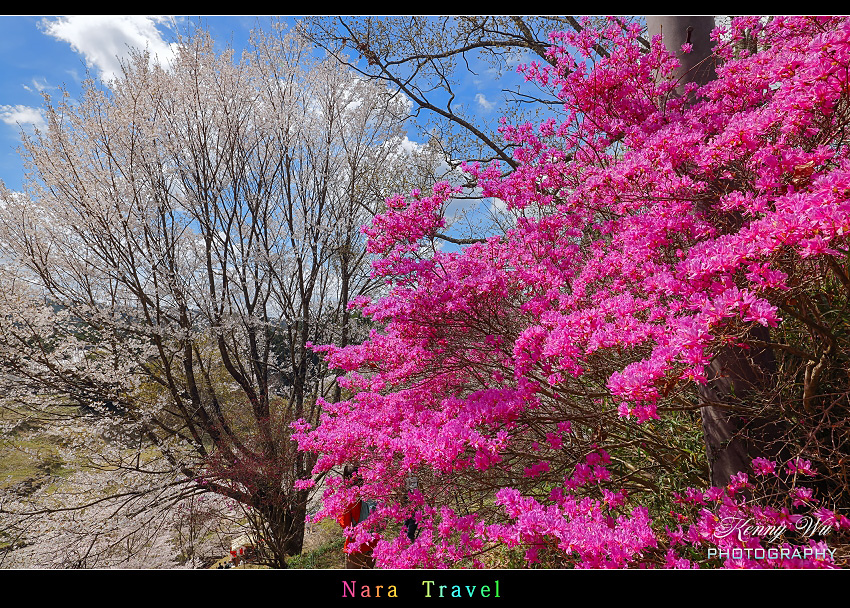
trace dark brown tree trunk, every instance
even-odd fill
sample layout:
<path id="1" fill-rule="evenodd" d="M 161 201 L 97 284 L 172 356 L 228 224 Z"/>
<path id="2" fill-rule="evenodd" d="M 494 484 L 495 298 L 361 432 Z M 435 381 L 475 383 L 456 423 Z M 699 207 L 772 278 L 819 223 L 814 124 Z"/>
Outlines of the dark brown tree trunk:
<path id="1" fill-rule="evenodd" d="M 290 496 L 281 496 L 277 504 L 269 504 L 269 500 L 263 500 L 264 505 L 255 516 L 249 518 L 256 537 L 263 540 L 258 548 L 263 554 L 263 563 L 273 568 L 283 569 L 287 568 L 286 557 L 301 555 L 304 537 L 307 495 L 307 491 L 296 491 Z"/>
<path id="2" fill-rule="evenodd" d="M 698 389 L 701 404 L 706 404 L 701 409 L 704 437 L 712 484 L 721 487 L 727 484 L 731 475 L 749 470 L 751 459 L 758 456 L 775 457 L 780 451 L 781 425 L 773 412 L 763 412 L 764 408 L 772 409 L 773 403 L 765 398 L 777 367 L 773 352 L 769 349 L 727 347 L 720 349 L 706 370 L 707 383 Z M 766 327 L 758 326 L 749 331 L 742 341 L 769 342 L 769 332 Z M 754 404 L 748 397 L 757 398 Z"/>
<path id="3" fill-rule="evenodd" d="M 294 493 L 294 495 L 289 515 L 290 523 L 290 527 L 287 540 L 285 544 L 285 553 L 288 555 L 300 555 L 302 551 L 305 531 L 305 523 L 307 512 L 307 503 L 308 493 L 305 489 Z"/>

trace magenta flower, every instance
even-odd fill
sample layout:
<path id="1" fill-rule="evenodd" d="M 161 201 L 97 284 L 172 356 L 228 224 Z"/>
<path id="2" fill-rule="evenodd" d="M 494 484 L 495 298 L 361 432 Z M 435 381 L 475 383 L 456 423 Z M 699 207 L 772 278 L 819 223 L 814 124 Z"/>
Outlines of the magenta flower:
<path id="1" fill-rule="evenodd" d="M 753 458 L 752 465 L 753 471 L 758 475 L 775 475 L 776 463 L 762 457 Z"/>
<path id="2" fill-rule="evenodd" d="M 808 476 L 814 476 L 818 473 L 812 468 L 812 464 L 809 460 L 805 460 L 801 458 L 797 458 L 790 461 L 786 464 L 786 473 L 790 475 L 797 473 Z"/>
<path id="3" fill-rule="evenodd" d="M 790 495 L 793 501 L 792 506 L 800 506 L 817 502 L 817 500 L 813 498 L 813 492 L 811 488 L 806 488 L 796 487 L 791 490 Z"/>

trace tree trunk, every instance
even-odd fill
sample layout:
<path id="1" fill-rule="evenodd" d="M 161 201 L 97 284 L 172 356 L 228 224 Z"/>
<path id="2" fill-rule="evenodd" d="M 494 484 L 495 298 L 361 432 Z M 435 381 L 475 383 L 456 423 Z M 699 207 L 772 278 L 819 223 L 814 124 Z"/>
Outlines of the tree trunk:
<path id="1" fill-rule="evenodd" d="M 756 403 L 756 410 L 747 400 L 748 396 L 764 396 L 777 367 L 773 351 L 769 349 L 748 349 L 727 346 L 720 349 L 706 370 L 707 383 L 699 387 L 698 391 L 701 403 L 710 404 L 701 408 L 702 421 L 707 458 L 710 468 L 712 485 L 723 487 L 729 483 L 730 476 L 742 471 L 749 471 L 751 459 L 758 456 L 775 457 L 781 452 L 779 442 L 782 436 L 782 427 L 776 416 L 760 412 L 761 407 L 773 408 L 773 403 Z M 769 332 L 766 327 L 756 326 L 744 338 L 745 342 L 753 339 L 763 342 L 769 341 Z M 729 410 L 735 405 L 752 413 L 734 413 Z"/>
<path id="2" fill-rule="evenodd" d="M 285 544 L 285 551 L 287 555 L 300 555 L 303 549 L 303 544 L 305 532 L 305 523 L 307 512 L 307 507 L 308 491 L 304 490 L 296 491 L 292 503 L 290 517 L 290 526 L 287 540 Z"/>
<path id="3" fill-rule="evenodd" d="M 304 539 L 307 496 L 307 491 L 298 491 L 277 501 L 263 500 L 263 505 L 253 517 L 248 517 L 258 542 L 261 541 L 257 548 L 261 551 L 262 563 L 273 568 L 283 569 L 287 568 L 286 557 L 301 555 Z"/>
<path id="4" fill-rule="evenodd" d="M 706 370 L 707 383 L 699 387 L 703 432 L 712 485 L 721 487 L 727 485 L 731 475 L 748 470 L 753 457 L 761 455 L 778 455 L 782 428 L 775 416 L 749 415 L 733 412 L 732 408 L 747 409 L 746 396 L 762 394 L 776 372 L 776 363 L 772 350 L 723 347 L 714 358 Z M 694 82 L 702 86 L 716 77 L 716 65 L 712 57 L 712 42 L 709 35 L 715 25 L 714 16 L 647 16 L 648 36 L 660 34 L 668 51 L 674 54 L 681 63 L 675 74 L 680 82 L 676 90 L 681 96 L 687 83 Z M 758 325 L 743 338 L 744 342 L 753 339 L 769 343 L 769 331 Z M 683 53 L 681 46 L 687 43 L 692 45 L 691 53 Z"/>
<path id="5" fill-rule="evenodd" d="M 687 83 L 694 82 L 701 86 L 716 78 L 716 66 L 712 58 L 713 45 L 709 34 L 715 26 L 714 16 L 647 16 L 648 35 L 651 37 L 659 33 L 668 51 L 676 56 L 680 64 L 675 74 L 679 82 L 677 93 L 682 94 Z M 690 53 L 683 53 L 681 46 L 688 43 L 693 47 Z"/>

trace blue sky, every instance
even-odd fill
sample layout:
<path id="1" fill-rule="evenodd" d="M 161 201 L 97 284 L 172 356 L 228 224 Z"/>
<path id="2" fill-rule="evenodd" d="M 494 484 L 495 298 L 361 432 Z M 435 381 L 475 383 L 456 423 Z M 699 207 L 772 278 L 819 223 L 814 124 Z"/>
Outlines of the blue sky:
<path id="1" fill-rule="evenodd" d="M 254 16 L 213 16 L 193 17 L 179 16 L 80 15 L 60 17 L 25 16 L 0 16 L 0 178 L 11 189 L 20 190 L 23 180 L 23 168 L 18 152 L 21 128 L 28 130 L 43 124 L 41 109 L 43 105 L 42 92 L 57 95 L 64 86 L 72 97 L 77 97 L 87 70 L 97 76 L 108 76 L 118 69 L 118 57 L 124 54 L 129 46 L 148 47 L 153 53 L 167 55 L 178 34 L 183 33 L 199 24 L 210 30 L 217 44 L 241 49 L 246 45 L 251 28 L 269 23 L 267 18 Z M 504 82 L 486 78 L 486 73 L 476 78 L 469 76 L 461 89 L 469 104 L 482 118 L 496 122 L 499 116 L 498 98 Z M 408 133 L 411 140 L 422 139 L 414 133 Z"/>
<path id="2" fill-rule="evenodd" d="M 43 124 L 40 109 L 43 105 L 42 91 L 55 96 L 65 86 L 72 97 L 78 96 L 87 69 L 95 76 L 108 75 L 118 68 L 117 57 L 123 55 L 129 46 L 143 47 L 147 45 L 153 52 L 167 54 L 177 35 L 201 21 L 212 33 L 217 42 L 241 48 L 246 44 L 251 29 L 257 23 L 258 17 L 243 17 L 119 16 L 85 15 L 62 17 L 21 16 L 0 16 L 0 177 L 9 188 L 20 189 L 23 179 L 23 167 L 16 150 L 20 144 L 20 130 Z"/>
<path id="3" fill-rule="evenodd" d="M 107 76 L 117 70 L 119 56 L 123 55 L 129 46 L 147 47 L 156 53 L 167 55 L 177 36 L 200 22 L 212 32 L 216 42 L 241 48 L 246 44 L 250 30 L 259 22 L 257 17 L 198 17 L 126 15 L 82 15 L 64 17 L 0 16 L 0 177 L 10 189 L 19 190 L 23 180 L 23 167 L 17 151 L 22 126 L 25 130 L 44 124 L 40 110 L 44 103 L 42 92 L 57 96 L 62 86 L 75 98 L 80 92 L 80 85 L 88 69 L 94 76 Z"/>
<path id="4" fill-rule="evenodd" d="M 23 191 L 24 167 L 18 151 L 21 144 L 21 134 L 43 126 L 43 93 L 59 97 L 63 88 L 74 98 L 78 98 L 87 72 L 93 76 L 107 78 L 118 71 L 120 58 L 126 55 L 129 47 L 147 48 L 155 55 L 167 58 L 178 37 L 201 27 L 208 30 L 221 50 L 229 46 L 238 51 L 246 47 L 252 28 L 269 26 L 269 18 L 262 16 L 215 16 L 77 15 L 73 16 L 0 16 L 0 179 L 10 190 Z M 471 59 L 472 74 L 464 70 L 458 73 L 455 104 L 464 103 L 474 114 L 480 124 L 497 125 L 502 112 L 504 96 L 503 89 L 524 81 L 520 75 L 511 72 L 495 78 L 489 65 Z M 453 200 L 446 210 L 447 219 L 464 214 L 476 224 L 493 201 Z M 466 221 L 455 222 L 449 219 L 448 235 L 464 238 L 478 232 L 479 228 L 464 228 Z M 428 138 L 411 124 L 406 135 L 412 143 L 424 144 Z M 532 57 L 527 54 L 515 57 L 516 63 L 530 61 Z M 457 246 L 443 242 L 442 248 L 456 251 Z M 282 17 L 293 25 L 297 17 Z"/>

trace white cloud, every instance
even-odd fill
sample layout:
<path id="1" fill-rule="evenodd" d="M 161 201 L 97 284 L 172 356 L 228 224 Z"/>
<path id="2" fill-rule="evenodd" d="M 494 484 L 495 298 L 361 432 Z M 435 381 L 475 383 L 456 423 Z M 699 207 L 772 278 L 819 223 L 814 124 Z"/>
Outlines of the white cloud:
<path id="1" fill-rule="evenodd" d="M 406 154 L 412 154 L 421 150 L 423 146 L 417 142 L 409 139 L 407 135 L 405 134 L 402 140 L 399 142 L 398 147 Z"/>
<path id="2" fill-rule="evenodd" d="M 490 212 L 494 215 L 500 216 L 507 215 L 509 212 L 508 207 L 506 202 L 496 197 L 490 197 Z"/>
<path id="3" fill-rule="evenodd" d="M 488 111 L 492 110 L 494 108 L 495 104 L 487 100 L 483 94 L 479 93 L 475 97 L 476 102 L 485 110 Z"/>
<path id="4" fill-rule="evenodd" d="M 10 125 L 32 125 L 40 129 L 45 128 L 46 124 L 44 118 L 40 109 L 38 108 L 21 105 L 0 105 L 0 121 Z"/>
<path id="5" fill-rule="evenodd" d="M 166 43 L 156 24 L 174 24 L 171 17 L 155 16 L 123 15 L 112 16 L 104 15 L 74 15 L 42 20 L 41 27 L 45 33 L 58 39 L 69 43 L 75 51 L 83 55 L 87 64 L 98 69 L 102 78 L 108 81 L 120 73 L 120 59 L 127 56 L 129 48 L 148 49 L 152 57 L 157 59 L 160 63 L 167 63 L 174 54 L 176 43 Z"/>
<path id="6" fill-rule="evenodd" d="M 32 87 L 26 85 L 22 85 L 24 89 L 30 92 L 42 92 L 48 89 L 53 89 L 57 87 L 48 86 L 47 80 L 43 77 L 39 78 L 34 76 L 31 81 Z"/>

